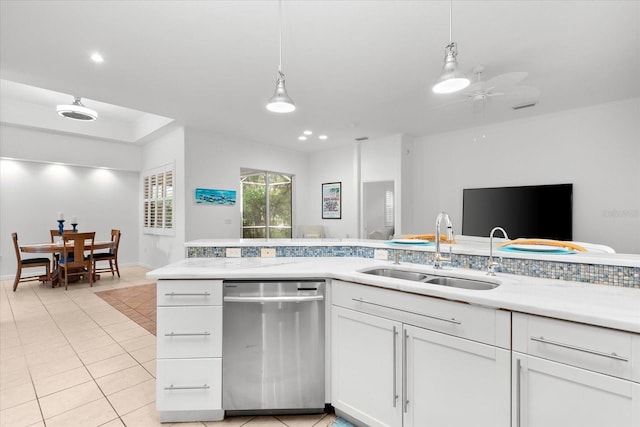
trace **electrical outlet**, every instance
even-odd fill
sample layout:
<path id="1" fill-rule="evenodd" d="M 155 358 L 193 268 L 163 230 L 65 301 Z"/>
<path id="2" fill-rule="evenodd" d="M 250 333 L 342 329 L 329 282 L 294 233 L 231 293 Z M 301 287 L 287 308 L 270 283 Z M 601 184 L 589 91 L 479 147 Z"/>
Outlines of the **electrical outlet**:
<path id="1" fill-rule="evenodd" d="M 226 257 L 229 258 L 240 258 L 241 256 L 241 248 L 226 248 Z"/>
<path id="2" fill-rule="evenodd" d="M 261 257 L 266 258 L 275 258 L 276 256 L 276 249 L 274 248 L 261 248 Z"/>
<path id="3" fill-rule="evenodd" d="M 389 258 L 389 254 L 388 250 L 382 249 L 375 249 L 374 252 L 374 259 L 379 260 L 388 260 Z"/>

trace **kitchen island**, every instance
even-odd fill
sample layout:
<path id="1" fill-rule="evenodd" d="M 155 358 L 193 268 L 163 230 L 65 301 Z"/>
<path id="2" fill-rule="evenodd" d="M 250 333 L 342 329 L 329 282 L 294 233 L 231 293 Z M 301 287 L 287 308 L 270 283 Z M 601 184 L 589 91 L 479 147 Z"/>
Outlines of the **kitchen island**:
<path id="1" fill-rule="evenodd" d="M 596 403 L 605 394 L 616 411 L 619 425 L 639 426 L 640 419 L 640 289 L 499 273 L 491 279 L 482 271 L 466 268 L 445 268 L 436 270 L 431 266 L 403 261 L 408 255 L 403 252 L 400 263 L 363 256 L 189 258 L 148 273 L 148 277 L 158 280 L 159 297 L 158 324 L 161 325 L 160 294 L 168 289 L 205 285 L 218 302 L 210 304 L 224 310 L 221 293 L 224 280 L 327 279 L 326 332 L 326 401 L 334 406 L 338 413 L 361 425 L 423 425 L 444 416 L 435 407 L 450 408 L 448 390 L 469 404 L 482 395 L 484 417 L 484 423 L 475 419 L 475 425 L 508 425 L 517 418 L 525 425 L 545 425 L 536 418 L 536 406 L 545 403 L 550 390 L 565 387 L 566 408 L 572 408 L 576 401 Z M 179 390 L 166 390 L 162 365 L 171 370 L 176 361 L 158 354 L 158 408 L 165 421 L 219 419 L 225 414 L 221 394 L 221 376 L 215 376 L 207 383 L 206 411 L 191 407 L 163 406 L 167 393 L 175 395 Z M 488 290 L 471 290 L 368 274 L 364 272 L 376 267 L 491 282 L 499 286 Z M 200 358 L 189 354 L 188 363 L 210 361 L 214 367 L 223 363 L 220 351 Z M 421 383 L 440 383 L 441 396 L 433 396 Z M 582 423 L 593 415 L 588 410 L 574 416 Z M 237 241 L 215 246 L 250 248 Z M 456 361 L 465 365 L 465 377 L 459 378 Z M 220 316 L 209 325 L 221 334 Z M 418 402 L 435 402 L 439 403 L 426 411 Z M 439 372 L 429 371 L 428 359 L 439 365 Z M 394 396 L 380 402 L 376 401 L 377 392 Z M 370 385 L 357 385 L 363 375 L 371 378 Z M 545 421 L 564 417 L 566 413 L 549 414 Z M 392 366 L 387 375 L 380 374 L 379 367 Z M 389 248 L 373 242 L 372 251 Z M 552 378 L 551 382 L 540 384 L 539 378 Z M 367 242 L 357 242 L 358 247 L 368 247 Z M 438 351 L 443 349 L 457 349 L 452 353 Z M 362 336 L 372 338 L 361 343 Z M 386 347 L 387 339 L 395 345 Z"/>

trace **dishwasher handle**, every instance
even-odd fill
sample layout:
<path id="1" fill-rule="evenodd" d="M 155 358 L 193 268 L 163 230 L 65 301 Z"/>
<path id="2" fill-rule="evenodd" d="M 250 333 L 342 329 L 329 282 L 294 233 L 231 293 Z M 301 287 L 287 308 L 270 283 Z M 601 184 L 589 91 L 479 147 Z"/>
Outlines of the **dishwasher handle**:
<path id="1" fill-rule="evenodd" d="M 324 299 L 324 295 L 313 295 L 311 296 L 285 296 L 263 297 L 252 297 L 244 296 L 240 297 L 230 296 L 226 296 L 223 298 L 224 302 L 238 302 L 245 303 L 249 302 L 254 303 L 272 303 L 293 302 L 300 303 L 298 302 L 321 301 Z"/>

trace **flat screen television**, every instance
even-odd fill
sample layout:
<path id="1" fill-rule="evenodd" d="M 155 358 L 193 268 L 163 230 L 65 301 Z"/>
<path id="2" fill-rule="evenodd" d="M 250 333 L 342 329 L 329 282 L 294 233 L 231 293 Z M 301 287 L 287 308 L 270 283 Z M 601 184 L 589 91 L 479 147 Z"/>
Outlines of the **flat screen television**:
<path id="1" fill-rule="evenodd" d="M 504 228 L 511 239 L 518 238 L 540 238 L 562 240 L 572 240 L 572 184 L 558 184 L 554 185 L 544 185 L 463 189 L 462 235 L 488 237 L 492 228 L 499 226 Z"/>

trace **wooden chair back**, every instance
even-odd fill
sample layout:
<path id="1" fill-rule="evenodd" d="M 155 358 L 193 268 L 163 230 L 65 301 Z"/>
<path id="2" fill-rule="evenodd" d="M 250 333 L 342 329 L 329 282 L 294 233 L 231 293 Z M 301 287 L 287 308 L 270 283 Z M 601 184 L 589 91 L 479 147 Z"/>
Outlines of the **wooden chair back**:
<path id="1" fill-rule="evenodd" d="M 59 231 L 58 229 L 50 229 L 50 239 L 51 243 L 55 243 L 57 238 L 60 236 Z M 63 230 L 63 234 L 66 234 L 73 233 L 73 230 Z"/>
<path id="2" fill-rule="evenodd" d="M 93 280 L 93 256 L 95 237 L 95 232 L 86 232 L 82 233 L 63 233 L 62 238 L 65 249 L 72 249 L 72 251 L 64 250 L 60 257 L 59 268 L 64 270 L 65 290 L 67 289 L 68 283 L 68 279 L 70 275 L 88 275 L 90 285 L 92 286 Z M 84 254 L 88 251 L 88 255 Z"/>
<path id="3" fill-rule="evenodd" d="M 111 241 L 115 243 L 112 248 L 106 253 L 98 252 L 94 254 L 94 272 L 111 272 L 113 277 L 115 272 L 120 277 L 118 261 L 118 253 L 121 236 L 121 233 L 119 229 L 111 229 Z M 103 261 L 110 263 L 108 267 L 97 267 L 97 263 Z"/>
<path id="4" fill-rule="evenodd" d="M 18 237 L 16 232 L 12 232 L 12 238 L 17 261 L 17 272 L 14 280 L 13 291 L 15 292 L 19 283 L 29 281 L 40 280 L 41 276 L 39 275 L 22 277 L 22 268 L 45 267 L 46 272 L 44 278 L 50 278 L 50 260 L 44 257 L 23 259 L 18 242 Z"/>

